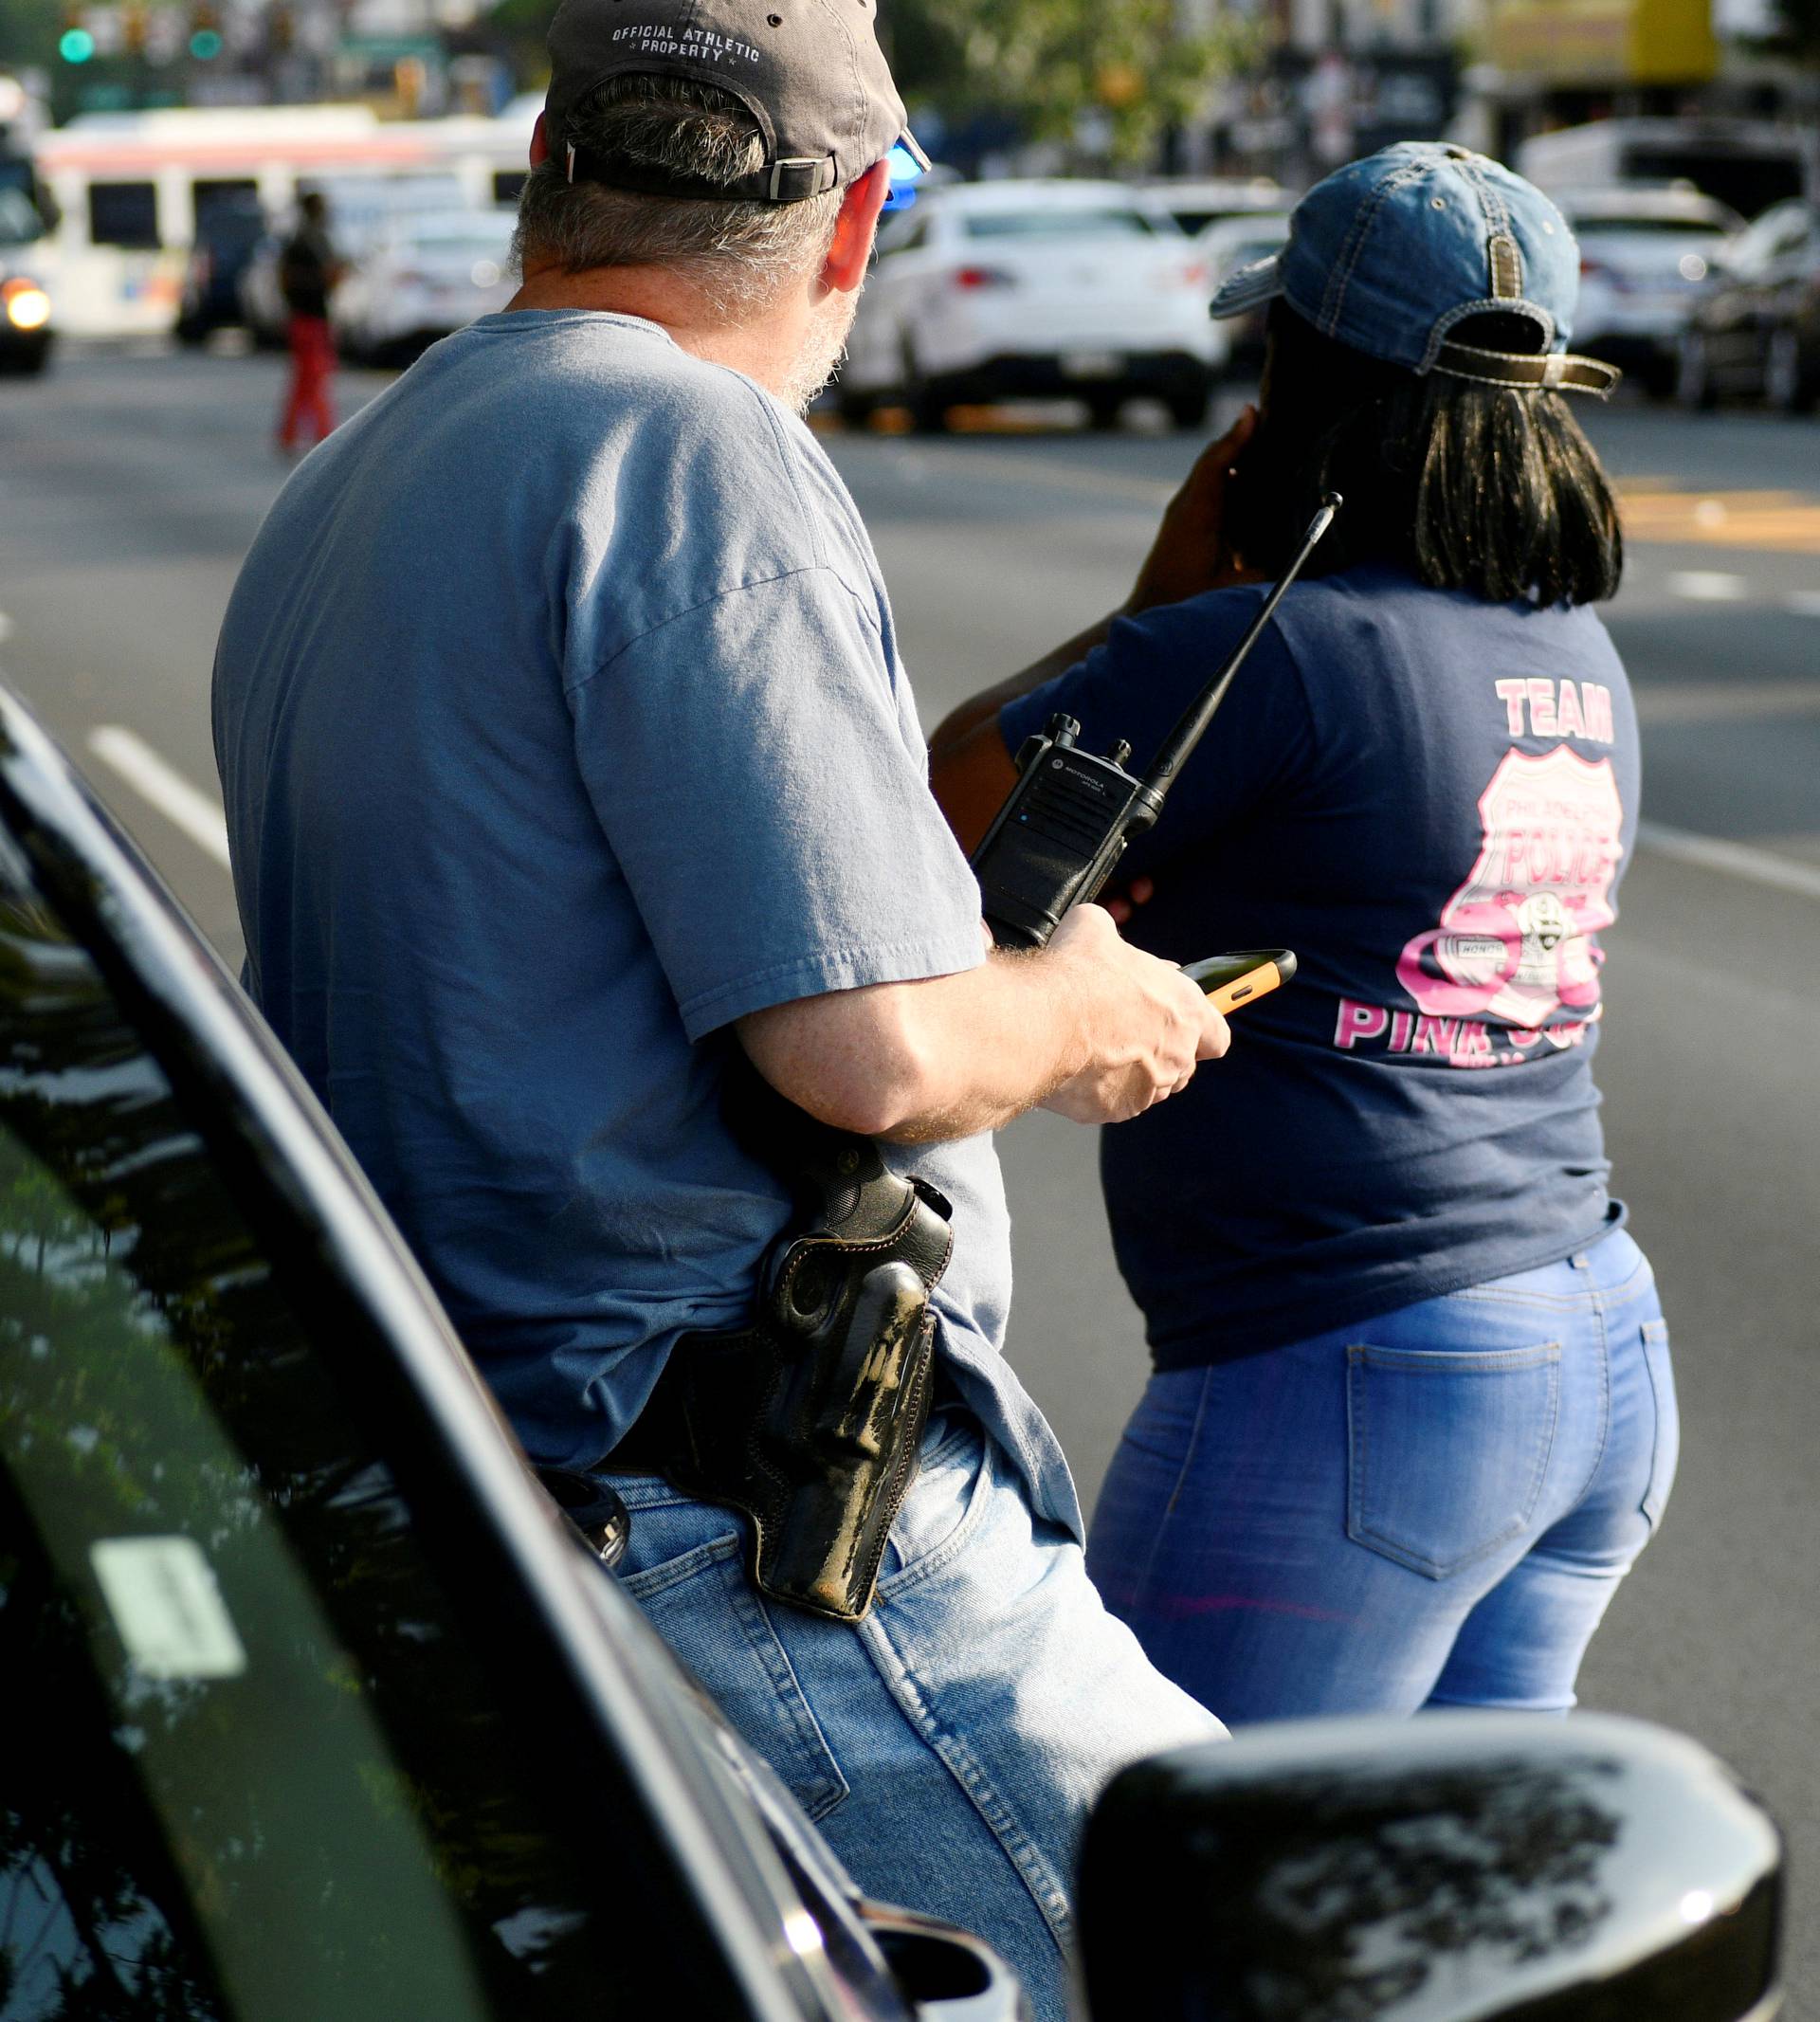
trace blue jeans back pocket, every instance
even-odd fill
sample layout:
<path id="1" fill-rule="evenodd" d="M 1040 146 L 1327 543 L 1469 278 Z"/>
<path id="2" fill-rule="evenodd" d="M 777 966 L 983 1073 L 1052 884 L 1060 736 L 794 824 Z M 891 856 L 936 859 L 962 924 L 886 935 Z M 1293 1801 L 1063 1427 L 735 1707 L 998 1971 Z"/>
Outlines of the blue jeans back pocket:
<path id="1" fill-rule="evenodd" d="M 1670 1357 L 1668 1327 L 1664 1320 L 1654 1319 L 1641 1323 L 1642 1346 L 1652 1392 L 1656 1417 L 1652 1462 L 1642 1511 L 1653 1533 L 1658 1526 L 1677 1472 L 1680 1440 L 1678 1408 Z"/>
<path id="2" fill-rule="evenodd" d="M 823 1819 L 847 1794 L 848 1788 L 758 1596 L 745 1574 L 742 1539 L 729 1534 L 621 1580 L 665 1642 L 696 1676 L 730 1722 L 784 1781 L 811 1819 Z"/>
<path id="3" fill-rule="evenodd" d="M 1430 1578 L 1441 1579 L 1521 1534 L 1536 1510 L 1553 1447 L 1559 1404 L 1559 1344 L 1553 1341 L 1506 1350 L 1459 1353 L 1353 1344 L 1347 1350 L 1349 1459 L 1347 1535 L 1356 1541 Z"/>

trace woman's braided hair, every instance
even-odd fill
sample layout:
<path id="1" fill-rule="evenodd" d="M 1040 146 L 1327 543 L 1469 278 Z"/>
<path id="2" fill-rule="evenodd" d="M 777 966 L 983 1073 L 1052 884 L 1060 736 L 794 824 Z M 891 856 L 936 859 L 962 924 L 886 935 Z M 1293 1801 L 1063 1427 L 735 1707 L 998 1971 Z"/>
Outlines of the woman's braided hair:
<path id="1" fill-rule="evenodd" d="M 1599 462 L 1561 393 L 1495 387 L 1438 373 L 1419 375 L 1328 339 L 1279 300 L 1271 308 L 1265 414 L 1229 497 L 1228 535 L 1247 564 L 1274 578 L 1293 555 L 1325 488 L 1341 491 L 1347 503 L 1308 566 L 1309 575 L 1332 574 L 1371 560 L 1403 567 L 1432 587 L 1466 591 L 1489 600 L 1584 604 L 1612 597 L 1622 574 L 1622 539 L 1615 500 Z M 1452 339 L 1490 350 L 1536 352 L 1540 331 L 1526 318 L 1492 313 L 1455 325 Z"/>

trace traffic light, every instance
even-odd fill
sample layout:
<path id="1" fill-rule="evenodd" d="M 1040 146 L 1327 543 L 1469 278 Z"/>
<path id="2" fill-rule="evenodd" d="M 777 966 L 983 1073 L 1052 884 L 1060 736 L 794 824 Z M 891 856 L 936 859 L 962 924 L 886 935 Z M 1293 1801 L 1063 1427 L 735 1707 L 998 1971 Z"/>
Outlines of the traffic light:
<path id="1" fill-rule="evenodd" d="M 199 61 L 209 61 L 219 56 L 223 47 L 223 40 L 215 9 L 205 1 L 191 9 L 189 46 L 191 56 Z"/>
<path id="2" fill-rule="evenodd" d="M 136 58 L 142 56 L 145 50 L 148 22 L 146 8 L 136 0 L 130 0 L 121 12 L 121 32 L 122 47 L 128 56 Z"/>
<path id="3" fill-rule="evenodd" d="M 295 37 L 295 19 L 288 6 L 279 5 L 271 9 L 267 17 L 267 36 L 270 48 L 277 53 L 287 53 L 293 47 Z"/>
<path id="4" fill-rule="evenodd" d="M 58 45 L 59 54 L 63 61 L 71 64 L 79 65 L 91 60 L 96 52 L 95 37 L 84 24 L 81 9 L 73 6 L 65 9 L 63 31 Z"/>

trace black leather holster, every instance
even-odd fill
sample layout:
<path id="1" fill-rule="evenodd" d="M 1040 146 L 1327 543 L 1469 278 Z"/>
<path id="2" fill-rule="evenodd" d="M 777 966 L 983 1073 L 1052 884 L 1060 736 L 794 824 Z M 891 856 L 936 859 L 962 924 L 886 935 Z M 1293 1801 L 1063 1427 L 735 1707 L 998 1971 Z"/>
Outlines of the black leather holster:
<path id="1" fill-rule="evenodd" d="M 752 1142 L 754 1107 L 767 1129 L 765 1162 L 792 1179 L 799 1215 L 769 1253 L 752 1322 L 737 1330 L 685 1335 L 676 1343 L 650 1402 L 601 1471 L 657 1471 L 683 1492 L 742 1512 L 753 1523 L 753 1577 L 763 1594 L 845 1622 L 860 1621 L 870 1608 L 887 1536 L 915 1474 L 933 1381 L 935 1318 L 931 1296 L 952 1252 L 951 1204 L 924 1180 L 893 1175 L 871 1141 L 825 1129 L 775 1099 L 745 1090 L 743 1137 Z"/>

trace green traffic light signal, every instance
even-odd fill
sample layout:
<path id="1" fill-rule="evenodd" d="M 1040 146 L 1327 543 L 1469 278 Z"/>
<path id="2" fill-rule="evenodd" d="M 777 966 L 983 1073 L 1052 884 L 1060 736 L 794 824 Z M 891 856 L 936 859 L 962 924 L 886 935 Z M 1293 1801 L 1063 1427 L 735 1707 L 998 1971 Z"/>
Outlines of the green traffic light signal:
<path id="1" fill-rule="evenodd" d="M 223 39 L 219 32 L 211 28 L 200 28 L 191 35 L 189 46 L 193 58 L 204 61 L 211 60 L 219 55 L 223 47 Z"/>
<path id="2" fill-rule="evenodd" d="M 88 62 L 95 54 L 95 41 L 91 32 L 82 27 L 71 27 L 64 32 L 59 41 L 59 53 L 63 60 L 74 65 Z"/>

